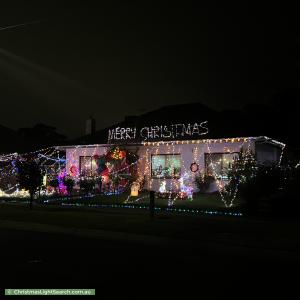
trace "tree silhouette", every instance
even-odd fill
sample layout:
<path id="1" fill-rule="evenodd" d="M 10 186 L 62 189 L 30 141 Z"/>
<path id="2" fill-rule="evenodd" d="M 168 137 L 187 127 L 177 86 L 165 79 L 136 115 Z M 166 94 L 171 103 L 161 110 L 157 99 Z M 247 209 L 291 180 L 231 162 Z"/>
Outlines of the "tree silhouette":
<path id="1" fill-rule="evenodd" d="M 28 160 L 18 162 L 18 175 L 17 177 L 18 183 L 21 189 L 24 189 L 29 191 L 30 197 L 30 209 L 32 209 L 33 205 L 33 200 L 34 196 L 38 190 L 39 190 L 42 185 L 42 174 L 38 164 L 33 160 L 32 159 L 28 159 Z"/>
<path id="2" fill-rule="evenodd" d="M 40 124 L 37 124 L 31 128 L 20 128 L 18 131 L 19 137 L 23 140 L 24 144 L 24 150 L 26 151 L 30 151 L 36 149 L 50 146 L 57 145 L 64 143 L 64 142 L 66 138 L 63 134 L 58 133 L 55 127 L 44 124 L 38 123 Z"/>

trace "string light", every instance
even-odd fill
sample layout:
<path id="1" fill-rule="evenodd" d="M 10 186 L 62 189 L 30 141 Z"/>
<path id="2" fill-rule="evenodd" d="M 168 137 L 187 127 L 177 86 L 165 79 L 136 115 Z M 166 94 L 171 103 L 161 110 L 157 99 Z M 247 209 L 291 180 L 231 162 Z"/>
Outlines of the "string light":
<path id="1" fill-rule="evenodd" d="M 281 152 L 278 164 L 279 166 L 282 160 L 285 144 L 281 143 L 269 138 L 264 136 L 260 137 L 244 137 L 232 138 L 210 139 L 197 140 L 175 141 L 142 142 L 142 146 L 146 147 L 145 152 L 142 148 L 138 149 L 143 153 L 140 158 L 130 164 L 111 172 L 111 176 L 117 176 L 132 167 L 137 166 L 137 182 L 142 183 L 145 178 L 149 189 L 152 190 L 154 179 L 151 173 L 151 155 L 158 155 L 162 148 L 167 155 L 167 165 L 171 166 L 174 161 L 174 157 L 176 153 L 175 145 L 179 148 L 179 153 L 184 153 L 182 146 L 189 145 L 193 145 L 193 150 L 192 161 L 199 165 L 201 156 L 204 155 L 204 147 L 200 152 L 198 147 L 202 144 L 207 147 L 209 157 L 211 161 L 211 165 L 218 190 L 225 207 L 231 207 L 236 197 L 239 181 L 231 199 L 228 203 L 225 198 L 224 189 L 224 183 L 220 181 L 216 171 L 216 163 L 212 163 L 212 151 L 210 145 L 218 143 L 242 143 L 241 149 L 246 142 L 248 145 L 247 155 L 249 155 L 250 144 L 254 141 L 266 141 L 281 147 Z M 80 145 L 69 147 L 49 147 L 24 154 L 11 153 L 0 156 L 0 161 L 4 163 L 9 163 L 17 159 L 26 159 L 26 156 L 30 154 L 36 156 L 36 159 L 40 161 L 40 165 L 46 168 L 56 168 L 60 170 L 68 165 L 79 166 L 79 151 L 83 156 L 87 156 L 88 149 L 92 148 L 92 158 L 100 153 L 106 155 L 110 145 L 103 145 L 97 144 L 95 145 Z M 173 205 L 176 200 L 181 198 L 182 194 L 182 185 L 179 180 L 173 176 L 170 181 L 169 188 L 169 204 Z M 192 189 L 192 183 L 197 173 L 191 173 L 188 167 L 189 163 L 185 162 L 181 154 L 181 166 L 183 174 L 190 174 L 190 182 L 188 187 Z M 7 178 L 14 175 L 15 167 L 8 165 L 1 168 L 1 175 Z M 116 147 L 111 157 L 115 159 L 122 159 L 122 152 Z M 74 149 L 71 151 L 67 151 L 67 155 L 66 159 L 60 157 L 60 150 L 69 148 Z M 81 176 L 77 175 L 76 179 L 89 178 L 89 176 Z M 98 180 L 103 177 L 97 175 L 92 177 Z M 175 191 L 175 197 L 172 199 L 173 190 Z M 151 151 L 147 146 L 155 147 Z M 231 153 L 230 148 L 229 148 L 225 152 Z M 2 191 L 3 194 L 10 191 Z M 163 178 L 154 180 L 163 180 Z M 15 186 L 12 190 L 17 188 Z"/>
<path id="2" fill-rule="evenodd" d="M 197 209 L 182 208 L 158 207 L 153 208 L 157 211 L 164 212 L 184 213 L 197 214 L 206 214 L 211 215 L 228 216 L 241 217 L 244 215 L 243 214 L 239 212 L 217 211 L 219 210 Z M 61 203 L 60 206 L 81 207 L 103 208 L 113 208 L 134 209 L 138 209 L 149 210 L 149 206 L 145 205 L 140 205 L 118 204 L 95 204 L 65 203 Z M 48 203 L 49 201 L 48 200 L 44 201 L 44 202 Z"/>
<path id="3" fill-rule="evenodd" d="M 236 184 L 235 191 L 233 196 L 228 205 L 228 202 L 227 202 L 223 193 L 224 185 L 222 185 L 215 170 L 215 165 L 216 164 L 212 163 L 211 150 L 208 143 L 207 142 L 207 147 L 210 160 L 213 172 L 213 176 L 216 182 L 221 199 L 225 206 L 226 207 L 232 207 L 237 195 L 239 182 Z M 243 149 L 245 142 L 249 141 L 248 143 L 247 154 L 250 153 L 250 143 L 251 139 L 243 139 L 243 143 L 241 144 L 240 149 Z M 245 167 L 246 156 L 243 162 L 243 163 Z"/>

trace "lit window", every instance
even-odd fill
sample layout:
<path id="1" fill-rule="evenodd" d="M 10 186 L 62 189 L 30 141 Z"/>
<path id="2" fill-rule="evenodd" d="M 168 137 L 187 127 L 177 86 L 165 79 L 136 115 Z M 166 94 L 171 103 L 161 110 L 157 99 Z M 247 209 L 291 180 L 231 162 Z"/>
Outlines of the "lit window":
<path id="1" fill-rule="evenodd" d="M 97 172 L 98 167 L 97 160 L 94 158 L 90 156 L 80 156 L 80 174 L 85 175 L 95 175 Z"/>
<path id="2" fill-rule="evenodd" d="M 152 155 L 151 160 L 151 174 L 152 178 L 180 178 L 181 170 L 181 159 L 180 154 L 171 155 L 165 154 L 167 155 Z"/>
<path id="3" fill-rule="evenodd" d="M 217 176 L 218 178 L 227 179 L 227 173 L 230 168 L 231 168 L 232 164 L 237 157 L 238 157 L 238 153 L 214 153 L 208 154 L 210 153 L 205 153 L 205 163 L 206 173 L 209 175 L 213 176 Z"/>

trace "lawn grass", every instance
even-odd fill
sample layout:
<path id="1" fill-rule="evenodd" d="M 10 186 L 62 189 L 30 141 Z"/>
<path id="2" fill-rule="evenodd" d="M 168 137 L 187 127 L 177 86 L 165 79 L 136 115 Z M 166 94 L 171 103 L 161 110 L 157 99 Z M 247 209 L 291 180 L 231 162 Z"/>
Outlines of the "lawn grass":
<path id="1" fill-rule="evenodd" d="M 178 215 L 162 212 L 157 213 L 155 217 L 155 222 L 151 221 L 148 210 L 102 208 L 98 209 L 94 208 L 74 207 L 68 207 L 52 205 L 35 205 L 33 210 L 30 210 L 27 205 L 13 204 L 0 204 L 0 220 L 19 221 L 60 226 L 65 227 L 85 229 L 97 229 L 122 232 L 160 236 L 176 237 L 185 238 L 194 236 L 199 230 L 198 226 L 199 216 L 185 215 Z"/>
<path id="2" fill-rule="evenodd" d="M 71 197 L 42 199 L 42 203 L 46 199 L 46 203 L 55 204 L 69 204 L 92 205 L 126 205 L 124 204 L 149 206 L 150 199 L 149 197 L 149 193 L 143 192 L 137 197 L 129 197 L 129 193 L 125 193 L 118 195 L 98 195 L 91 197 Z M 194 194 L 193 200 L 183 199 L 177 198 L 174 203 L 170 206 L 174 208 L 191 209 L 211 209 L 223 211 L 231 210 L 238 211 L 240 202 L 236 198 L 234 205 L 231 209 L 226 208 L 218 192 L 213 194 Z M 164 208 L 169 207 L 169 198 L 155 198 L 155 206 L 160 208 Z"/>
<path id="3" fill-rule="evenodd" d="M 183 214 L 172 214 L 165 212 L 158 212 L 155 217 L 154 221 L 151 221 L 148 210 L 126 209 L 70 207 L 57 206 L 35 205 L 33 210 L 30 210 L 27 205 L 3 203 L 0 206 L 0 229 L 2 221 L 20 221 L 30 223 L 52 225 L 58 226 L 63 228 L 104 230 L 108 232 L 120 232 L 134 234 L 138 234 L 184 240 L 185 239 L 201 242 L 213 240 L 223 243 L 254 244 L 258 246 L 281 248 L 284 250 L 289 249 L 295 249 L 300 242 L 298 233 L 300 228 L 300 222 L 296 221 L 290 221 L 284 222 L 256 220 L 240 217 L 218 216 L 210 216 L 198 214 L 193 215 Z"/>

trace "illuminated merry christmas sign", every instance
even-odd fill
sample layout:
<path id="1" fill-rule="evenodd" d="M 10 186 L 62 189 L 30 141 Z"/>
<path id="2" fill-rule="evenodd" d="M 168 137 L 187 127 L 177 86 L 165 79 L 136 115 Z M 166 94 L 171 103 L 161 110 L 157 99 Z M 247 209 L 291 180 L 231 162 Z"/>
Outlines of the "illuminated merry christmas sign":
<path id="1" fill-rule="evenodd" d="M 193 138 L 208 134 L 207 121 L 203 121 L 205 122 L 190 124 L 176 124 L 168 125 L 152 126 L 140 128 L 134 127 L 117 127 L 109 130 L 108 139 L 109 142 L 113 141 L 140 140 L 146 141 L 153 140 L 163 139 L 173 140 L 189 137 Z"/>

